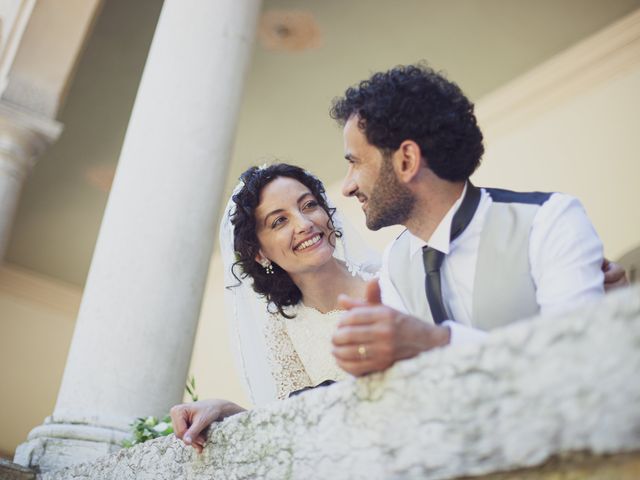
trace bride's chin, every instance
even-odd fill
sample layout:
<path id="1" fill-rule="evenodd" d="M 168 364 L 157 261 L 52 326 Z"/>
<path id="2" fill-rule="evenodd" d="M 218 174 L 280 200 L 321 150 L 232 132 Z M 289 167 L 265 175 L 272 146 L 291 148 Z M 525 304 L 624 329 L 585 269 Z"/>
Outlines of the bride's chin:
<path id="1" fill-rule="evenodd" d="M 323 266 L 332 262 L 336 262 L 339 260 L 338 259 L 334 257 L 334 253 L 335 249 L 333 248 L 328 248 L 327 251 L 326 256 L 322 264 Z"/>
<path id="2" fill-rule="evenodd" d="M 314 259 L 309 258 L 318 268 L 322 268 L 336 259 L 333 255 L 335 249 L 330 247 L 324 248 L 315 252 Z"/>

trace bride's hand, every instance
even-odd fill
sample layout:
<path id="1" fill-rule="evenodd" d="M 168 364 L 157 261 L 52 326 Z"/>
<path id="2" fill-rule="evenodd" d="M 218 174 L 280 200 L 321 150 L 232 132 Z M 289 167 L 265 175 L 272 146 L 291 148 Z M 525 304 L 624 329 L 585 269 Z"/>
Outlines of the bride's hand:
<path id="1" fill-rule="evenodd" d="M 206 439 L 205 431 L 213 422 L 220 421 L 229 416 L 245 411 L 245 409 L 232 402 L 218 399 L 211 399 L 177 405 L 171 408 L 170 413 L 171 418 L 175 435 L 187 445 L 191 445 L 199 454 L 203 450 Z"/>

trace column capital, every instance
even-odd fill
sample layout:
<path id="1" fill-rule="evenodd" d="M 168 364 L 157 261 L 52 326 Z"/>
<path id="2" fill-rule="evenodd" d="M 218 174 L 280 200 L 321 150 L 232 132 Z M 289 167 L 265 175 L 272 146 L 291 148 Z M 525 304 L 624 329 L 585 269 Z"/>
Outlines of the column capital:
<path id="1" fill-rule="evenodd" d="M 34 164 L 37 157 L 43 153 L 49 145 L 57 139 L 62 131 L 63 125 L 59 122 L 18 108 L 5 101 L 0 100 L 0 170 L 21 179 L 27 174 Z"/>

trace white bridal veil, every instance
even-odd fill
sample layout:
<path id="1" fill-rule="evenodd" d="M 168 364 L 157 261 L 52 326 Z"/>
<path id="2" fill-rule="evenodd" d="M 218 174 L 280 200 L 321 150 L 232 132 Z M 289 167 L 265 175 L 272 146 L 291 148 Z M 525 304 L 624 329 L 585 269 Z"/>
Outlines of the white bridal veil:
<path id="1" fill-rule="evenodd" d="M 225 313 L 229 323 L 237 363 L 250 398 L 255 406 L 262 405 L 276 399 L 276 385 L 269 366 L 267 347 L 264 334 L 264 328 L 272 314 L 268 313 L 266 301 L 253 290 L 251 277 L 242 278 L 240 266 L 235 268 L 238 279 L 233 275 L 232 268 L 236 258 L 234 247 L 234 230 L 231 219 L 236 207 L 231 197 L 225 209 L 221 222 L 219 233 L 224 272 L 225 297 Z M 366 279 L 373 277 L 379 269 L 379 255 L 365 244 L 351 225 L 347 224 L 337 210 L 333 218 L 335 227 L 342 232 L 342 237 L 338 239 L 334 256 L 344 261 L 353 275 L 357 274 Z M 232 196 L 239 192 L 243 186 L 241 181 L 234 190 Z"/>

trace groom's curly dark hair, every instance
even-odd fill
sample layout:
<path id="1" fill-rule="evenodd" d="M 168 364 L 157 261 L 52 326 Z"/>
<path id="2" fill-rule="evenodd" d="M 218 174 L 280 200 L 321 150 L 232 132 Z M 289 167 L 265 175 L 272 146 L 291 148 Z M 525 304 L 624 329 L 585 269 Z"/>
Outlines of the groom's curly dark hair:
<path id="1" fill-rule="evenodd" d="M 260 202 L 260 195 L 265 186 L 277 178 L 286 177 L 296 180 L 308 187 L 320 205 L 329 216 L 328 227 L 331 233 L 328 240 L 335 243 L 335 237 L 342 237 L 342 232 L 334 227 L 333 218 L 336 209 L 329 206 L 326 199 L 324 186 L 318 178 L 299 167 L 283 163 L 279 163 L 264 167 L 250 167 L 239 177 L 244 186 L 231 198 L 236 207 L 230 213 L 230 220 L 234 227 L 234 246 L 236 261 L 231 268 L 236 279 L 252 277 L 254 291 L 264 297 L 270 305 L 274 305 L 279 314 L 287 318 L 294 317 L 285 311 L 286 307 L 296 305 L 302 300 L 302 293 L 285 270 L 272 261 L 273 273 L 269 275 L 256 260 L 260 247 L 256 232 L 256 221 L 255 212 Z"/>
<path id="2" fill-rule="evenodd" d="M 396 67 L 385 72 L 376 73 L 356 86 L 348 88 L 343 97 L 334 99 L 330 114 L 342 127 L 353 115 L 358 117 L 358 126 L 370 144 L 374 145 L 385 154 L 385 158 L 398 149 L 403 141 L 412 140 L 419 145 L 426 165 L 440 178 L 451 181 L 463 181 L 470 177 L 478 166 L 484 151 L 482 134 L 477 124 L 473 105 L 457 85 L 423 64 Z"/>

